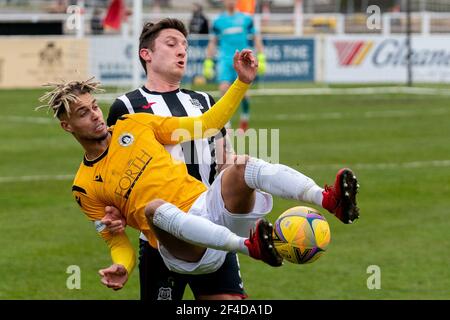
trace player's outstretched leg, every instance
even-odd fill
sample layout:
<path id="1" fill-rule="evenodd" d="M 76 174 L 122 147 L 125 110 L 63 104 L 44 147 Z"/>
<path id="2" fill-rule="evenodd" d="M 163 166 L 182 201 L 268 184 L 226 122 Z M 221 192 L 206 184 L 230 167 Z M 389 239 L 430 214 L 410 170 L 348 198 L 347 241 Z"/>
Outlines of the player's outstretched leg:
<path id="1" fill-rule="evenodd" d="M 356 196 L 358 188 L 356 177 L 350 169 L 343 169 L 338 172 L 334 186 L 322 188 L 317 185 L 312 179 L 293 169 L 281 164 L 271 164 L 259 159 L 248 157 L 246 161 L 244 176 L 245 182 L 249 188 L 262 190 L 274 195 L 289 199 L 293 199 L 319 205 L 326 209 L 331 213 L 335 214 L 338 219 L 347 224 L 352 222 L 359 217 L 359 210 L 356 204 Z"/>
<path id="2" fill-rule="evenodd" d="M 282 265 L 282 261 L 283 259 L 276 250 L 273 243 L 273 225 L 266 220 L 262 218 L 257 221 L 254 231 L 251 230 L 249 239 L 245 240 L 245 245 L 247 246 L 250 256 L 257 260 L 261 260 L 272 266 L 277 267 Z"/>
<path id="3" fill-rule="evenodd" d="M 235 251 L 248 255 L 257 260 L 261 260 L 266 263 L 272 266 L 281 266 L 281 258 L 274 248 L 272 234 L 273 229 L 272 225 L 265 220 L 258 220 L 254 233 L 251 233 L 249 239 L 244 238 L 237 235 L 227 228 L 221 225 L 216 224 L 203 217 L 185 213 L 175 206 L 162 200 L 156 199 L 148 204 L 145 211 L 146 217 L 150 225 L 164 231 L 177 238 L 195 246 L 206 247 L 226 251 Z M 159 234 L 158 239 L 174 256 L 187 261 L 197 261 L 190 259 L 189 253 L 183 252 L 179 252 L 188 249 L 181 248 L 179 244 L 166 237 L 160 239 Z M 189 260 L 184 257 L 188 256 Z M 172 243 L 168 243 L 169 239 Z"/>
<path id="4" fill-rule="evenodd" d="M 323 193 L 323 197 L 322 206 L 333 214 L 344 223 L 348 224 L 359 218 L 359 209 L 356 203 L 356 196 L 359 187 L 356 176 L 354 174 L 349 168 L 343 168 L 337 173 L 335 182 L 333 186 L 325 186 L 325 189 Z"/>

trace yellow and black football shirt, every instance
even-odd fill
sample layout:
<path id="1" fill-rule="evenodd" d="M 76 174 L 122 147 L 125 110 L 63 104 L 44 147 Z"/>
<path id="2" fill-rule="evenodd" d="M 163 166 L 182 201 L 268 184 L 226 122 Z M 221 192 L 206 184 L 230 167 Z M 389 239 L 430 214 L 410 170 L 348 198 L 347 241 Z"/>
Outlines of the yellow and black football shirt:
<path id="1" fill-rule="evenodd" d="M 125 217 L 128 225 L 143 232 L 152 246 L 156 248 L 156 238 L 149 229 L 144 212 L 145 207 L 151 200 L 162 199 L 175 205 L 186 212 L 202 192 L 206 191 L 206 186 L 188 174 L 185 164 L 172 158 L 163 145 L 168 144 L 175 144 L 193 139 L 205 138 L 216 134 L 232 116 L 249 86 L 237 79 L 224 96 L 216 103 L 215 107 L 198 117 L 164 117 L 141 113 L 124 116 L 110 129 L 111 139 L 109 146 L 97 159 L 90 161 L 84 158 L 76 175 L 72 189 L 76 200 L 89 219 L 95 222 L 97 230 L 108 243 L 114 263 L 123 264 L 130 273 L 134 265 L 135 258 L 133 249 L 126 235 L 111 235 L 100 222 L 104 215 L 105 207 L 109 205 L 117 207 Z"/>

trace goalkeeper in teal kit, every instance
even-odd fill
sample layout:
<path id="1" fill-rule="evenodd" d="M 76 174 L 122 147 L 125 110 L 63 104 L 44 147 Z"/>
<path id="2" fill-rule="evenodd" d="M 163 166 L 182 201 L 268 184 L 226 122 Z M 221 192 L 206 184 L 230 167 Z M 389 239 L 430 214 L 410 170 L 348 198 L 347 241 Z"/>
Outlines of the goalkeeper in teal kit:
<path id="1" fill-rule="evenodd" d="M 219 88 L 222 96 L 227 90 L 236 77 L 236 74 L 233 68 L 233 57 L 236 51 L 250 47 L 251 40 L 253 40 L 257 55 L 259 67 L 258 72 L 260 75 L 265 73 L 265 56 L 263 52 L 263 46 L 261 38 L 256 32 L 254 26 L 252 17 L 246 14 L 236 11 L 236 0 L 224 0 L 225 12 L 221 14 L 214 20 L 212 28 L 213 34 L 209 42 L 206 53 L 207 58 L 204 62 L 204 76 L 208 79 L 212 79 L 215 75 L 217 69 L 217 80 L 219 84 Z M 241 106 L 240 123 L 239 127 L 244 131 L 248 128 L 249 116 L 249 101 L 247 97 L 242 100 Z M 216 69 L 213 60 L 216 53 L 216 48 L 218 52 Z"/>

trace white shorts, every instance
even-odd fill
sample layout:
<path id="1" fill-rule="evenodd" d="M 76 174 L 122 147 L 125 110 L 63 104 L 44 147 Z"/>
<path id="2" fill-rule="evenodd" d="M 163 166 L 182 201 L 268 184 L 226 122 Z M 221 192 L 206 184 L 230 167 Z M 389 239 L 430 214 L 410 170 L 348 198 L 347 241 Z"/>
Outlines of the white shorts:
<path id="1" fill-rule="evenodd" d="M 190 214 L 201 216 L 215 223 L 226 227 L 237 235 L 247 238 L 251 229 L 255 226 L 255 222 L 266 215 L 272 210 L 273 202 L 270 194 L 257 190 L 255 204 L 252 212 L 244 214 L 234 214 L 229 212 L 225 207 L 221 192 L 221 181 L 223 173 L 226 169 L 217 176 L 217 177 L 209 189 L 200 195 L 187 213 Z M 163 245 L 158 244 L 160 253 L 166 266 L 172 271 L 179 273 L 199 274 L 203 274 L 215 272 L 223 264 L 227 252 L 215 249 L 207 248 L 202 258 L 196 262 L 187 262 L 174 257 Z"/>

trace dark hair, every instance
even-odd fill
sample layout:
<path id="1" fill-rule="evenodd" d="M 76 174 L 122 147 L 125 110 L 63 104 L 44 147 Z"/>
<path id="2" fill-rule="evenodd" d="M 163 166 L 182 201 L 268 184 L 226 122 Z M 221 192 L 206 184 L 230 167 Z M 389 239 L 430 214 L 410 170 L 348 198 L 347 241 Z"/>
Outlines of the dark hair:
<path id="1" fill-rule="evenodd" d="M 139 40 L 139 51 L 138 53 L 140 61 L 143 67 L 145 72 L 147 73 L 146 67 L 146 63 L 144 59 L 143 60 L 139 53 L 141 48 L 148 48 L 152 50 L 154 49 L 154 42 L 157 37 L 162 30 L 167 29 L 174 29 L 180 31 L 185 37 L 189 36 L 187 30 L 183 22 L 177 19 L 170 18 L 166 18 L 155 24 L 150 22 L 145 24 L 141 33 Z"/>

